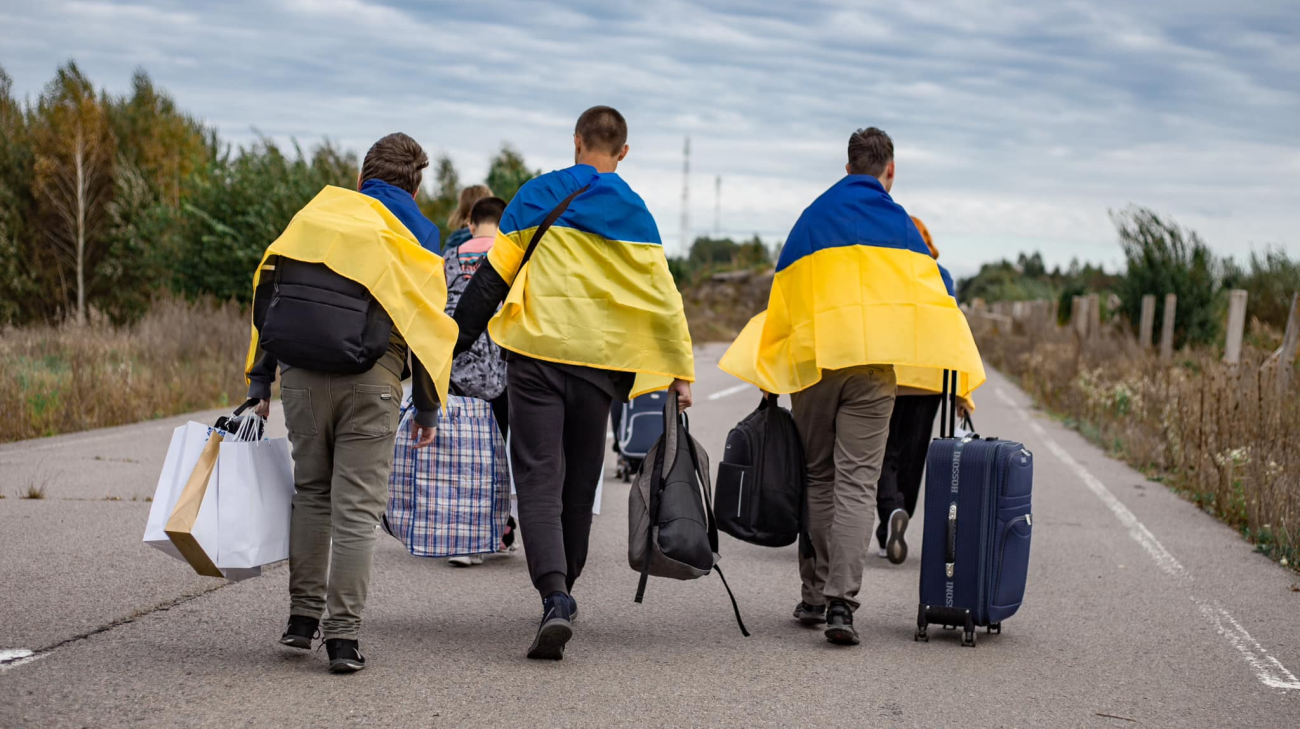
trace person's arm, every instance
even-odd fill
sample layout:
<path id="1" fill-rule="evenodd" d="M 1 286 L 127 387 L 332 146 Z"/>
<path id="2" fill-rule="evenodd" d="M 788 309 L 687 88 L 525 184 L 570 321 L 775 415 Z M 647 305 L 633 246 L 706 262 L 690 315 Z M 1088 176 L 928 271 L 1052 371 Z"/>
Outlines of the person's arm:
<path id="1" fill-rule="evenodd" d="M 413 447 L 417 449 L 432 445 L 439 422 L 440 415 L 438 395 L 432 377 L 419 359 L 411 354 L 412 394 L 416 410 L 412 427 Z"/>
<path id="2" fill-rule="evenodd" d="M 492 265 L 485 262 L 478 269 L 468 284 L 456 306 L 453 318 L 460 329 L 454 352 L 457 355 L 470 349 L 486 328 L 488 323 L 508 294 L 511 287 Z"/>

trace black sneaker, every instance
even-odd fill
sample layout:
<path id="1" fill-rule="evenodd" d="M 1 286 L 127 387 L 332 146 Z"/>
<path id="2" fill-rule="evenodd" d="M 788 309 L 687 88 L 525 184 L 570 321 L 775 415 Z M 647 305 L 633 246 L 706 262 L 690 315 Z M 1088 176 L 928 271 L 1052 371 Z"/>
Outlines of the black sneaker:
<path id="1" fill-rule="evenodd" d="M 562 592 L 555 592 L 543 600 L 544 614 L 534 641 L 527 653 L 527 658 L 546 660 L 563 660 L 565 646 L 572 635 L 572 608 L 574 604 L 570 596 Z"/>
<path id="2" fill-rule="evenodd" d="M 827 626 L 825 630 L 825 635 L 829 642 L 840 645 L 857 645 L 861 642 L 859 636 L 853 625 L 853 616 L 852 611 L 847 604 L 842 601 L 836 600 L 830 602 L 827 608 L 826 615 Z"/>
<path id="3" fill-rule="evenodd" d="M 801 601 L 796 607 L 793 614 L 794 618 L 804 625 L 813 626 L 824 624 L 826 621 L 826 605 L 811 605 L 805 602 Z"/>
<path id="4" fill-rule="evenodd" d="M 299 649 L 310 650 L 314 639 L 319 636 L 319 619 L 298 615 L 291 615 L 286 629 L 280 639 L 281 644 L 290 647 Z"/>
<path id="5" fill-rule="evenodd" d="M 325 645 L 329 662 L 329 672 L 334 673 L 350 673 L 362 670 L 365 666 L 365 658 L 360 654 L 358 641 L 349 639 L 333 638 L 325 640 Z"/>
<path id="6" fill-rule="evenodd" d="M 570 613 L 569 618 L 571 624 L 575 624 L 578 616 L 578 608 L 576 600 L 569 594 Z"/>
<path id="7" fill-rule="evenodd" d="M 888 560 L 894 564 L 902 564 L 907 557 L 908 547 L 904 539 L 904 534 L 909 522 L 909 517 L 905 509 L 895 509 L 890 515 L 888 525 L 888 535 L 885 550 Z"/>

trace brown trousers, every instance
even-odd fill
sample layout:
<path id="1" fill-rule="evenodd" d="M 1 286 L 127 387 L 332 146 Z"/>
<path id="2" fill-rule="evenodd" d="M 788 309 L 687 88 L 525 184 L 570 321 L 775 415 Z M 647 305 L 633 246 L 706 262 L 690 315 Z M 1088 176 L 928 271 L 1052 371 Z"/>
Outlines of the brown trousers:
<path id="1" fill-rule="evenodd" d="M 814 555 L 800 558 L 803 602 L 819 606 L 830 600 L 843 600 L 855 611 L 860 604 L 856 598 L 861 588 L 875 513 L 875 502 L 896 391 L 895 375 L 892 365 L 871 365 L 824 371 L 820 382 L 792 396 L 793 414 L 804 446 L 807 469 L 808 520 Z"/>

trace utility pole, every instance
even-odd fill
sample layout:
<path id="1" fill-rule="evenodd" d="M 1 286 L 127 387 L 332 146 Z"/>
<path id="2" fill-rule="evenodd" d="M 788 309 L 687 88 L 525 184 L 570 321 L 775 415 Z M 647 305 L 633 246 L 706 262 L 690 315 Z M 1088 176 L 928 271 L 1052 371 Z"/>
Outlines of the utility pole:
<path id="1" fill-rule="evenodd" d="M 717 175 L 715 179 L 715 238 L 721 238 L 721 198 L 722 180 L 720 175 Z"/>
<path id="2" fill-rule="evenodd" d="M 681 242 L 683 255 L 689 255 L 691 243 L 689 239 L 690 232 L 689 209 L 689 174 L 690 140 L 688 134 L 684 142 L 684 147 L 681 216 Z"/>

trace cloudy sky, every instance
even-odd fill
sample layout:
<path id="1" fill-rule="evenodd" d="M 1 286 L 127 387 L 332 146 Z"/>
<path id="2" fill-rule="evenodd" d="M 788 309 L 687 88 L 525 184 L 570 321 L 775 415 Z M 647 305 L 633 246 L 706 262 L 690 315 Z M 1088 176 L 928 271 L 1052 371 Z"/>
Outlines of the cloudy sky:
<path id="1" fill-rule="evenodd" d="M 406 2 L 399 0 L 274 0 L 207 3 L 154 0 L 0 0 L 0 60 L 20 94 L 35 98 L 61 62 L 74 58 L 99 86 L 122 93 L 134 68 L 143 66 L 180 104 L 238 143 L 260 133 L 310 144 L 327 137 L 359 152 L 383 133 L 401 129 L 455 160 L 465 182 L 483 178 L 490 155 L 506 140 L 522 150 L 531 165 L 550 169 L 570 164 L 572 121 L 590 104 L 614 104 L 630 119 L 632 153 L 619 170 L 648 201 L 671 251 L 680 246 L 683 137 L 691 136 L 690 219 L 693 234 L 713 232 L 716 176 L 722 176 L 722 232 L 780 239 L 811 200 L 842 175 L 847 137 L 856 127 L 879 125 L 895 139 L 899 165 L 894 198 L 928 223 L 946 262 L 958 275 L 972 272 L 981 261 L 1036 248 L 1052 263 L 1078 258 L 1118 267 L 1121 257 L 1107 212 L 1133 203 L 1155 208 L 1200 232 L 1215 249 L 1239 255 L 1271 243 L 1300 256 L 1300 3 L 1290 0 L 1222 3 L 1199 0 L 1004 2 L 976 0 L 781 2 L 776 0 L 505 2 Z"/>

